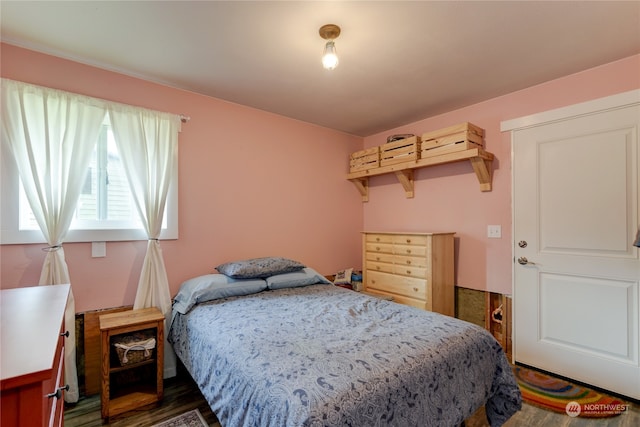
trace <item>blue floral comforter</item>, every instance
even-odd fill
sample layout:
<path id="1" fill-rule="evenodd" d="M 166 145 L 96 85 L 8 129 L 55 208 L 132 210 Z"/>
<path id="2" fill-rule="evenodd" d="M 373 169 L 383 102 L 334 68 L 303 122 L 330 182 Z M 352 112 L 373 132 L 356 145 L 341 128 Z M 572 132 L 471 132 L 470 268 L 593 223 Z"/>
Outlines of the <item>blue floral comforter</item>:
<path id="1" fill-rule="evenodd" d="M 224 427 L 345 426 L 363 427 L 380 426 L 457 426 L 484 404 L 490 426 L 500 426 L 521 407 L 521 395 L 509 364 L 499 344 L 487 331 L 475 325 L 449 317 L 401 305 L 330 285 L 314 285 L 304 287 L 265 291 L 252 295 L 215 300 L 198 305 L 185 315 L 176 314 L 168 339 Z"/>

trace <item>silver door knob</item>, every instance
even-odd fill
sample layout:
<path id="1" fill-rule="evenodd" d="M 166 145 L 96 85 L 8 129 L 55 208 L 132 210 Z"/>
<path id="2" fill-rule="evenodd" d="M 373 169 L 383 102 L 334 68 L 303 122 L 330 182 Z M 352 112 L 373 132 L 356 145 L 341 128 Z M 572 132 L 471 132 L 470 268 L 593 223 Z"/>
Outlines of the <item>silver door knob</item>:
<path id="1" fill-rule="evenodd" d="M 522 265 L 528 265 L 526 264 L 533 265 L 536 263 L 528 261 L 528 259 L 527 258 L 523 256 L 524 257 L 519 257 L 517 260 L 518 263 Z"/>

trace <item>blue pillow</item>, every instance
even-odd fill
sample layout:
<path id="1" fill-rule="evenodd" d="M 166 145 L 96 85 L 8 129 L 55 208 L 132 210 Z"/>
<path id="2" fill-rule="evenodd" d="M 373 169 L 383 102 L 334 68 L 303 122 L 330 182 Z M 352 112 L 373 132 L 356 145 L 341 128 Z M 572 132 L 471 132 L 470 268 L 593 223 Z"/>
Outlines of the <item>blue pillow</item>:
<path id="1" fill-rule="evenodd" d="M 307 267 L 299 271 L 289 273 L 274 275 L 266 278 L 267 287 L 272 290 L 285 288 L 300 287 L 315 284 L 331 284 L 331 282 L 311 268 Z"/>
<path id="2" fill-rule="evenodd" d="M 173 310 L 185 315 L 194 305 L 202 302 L 229 297 L 247 295 L 260 292 L 267 289 L 266 281 L 262 279 L 242 280 L 237 280 L 221 274 L 209 274 L 190 279 L 183 282 L 178 293 L 174 299 Z"/>
<path id="3" fill-rule="evenodd" d="M 300 270 L 306 266 L 297 261 L 281 257 L 264 257 L 230 262 L 222 264 L 216 267 L 216 270 L 223 274 L 236 279 L 263 278 L 279 274 L 287 273 Z"/>

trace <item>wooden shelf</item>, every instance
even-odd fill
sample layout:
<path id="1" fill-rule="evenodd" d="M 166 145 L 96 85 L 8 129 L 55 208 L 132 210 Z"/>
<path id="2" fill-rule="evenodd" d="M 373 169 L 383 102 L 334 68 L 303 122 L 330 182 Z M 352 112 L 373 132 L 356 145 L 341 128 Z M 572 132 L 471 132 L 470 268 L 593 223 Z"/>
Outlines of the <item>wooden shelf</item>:
<path id="1" fill-rule="evenodd" d="M 109 399 L 108 406 L 108 410 L 109 414 L 119 414 L 158 402 L 157 391 L 154 386 L 139 386 L 125 392 L 119 393 Z"/>
<path id="2" fill-rule="evenodd" d="M 159 402 L 163 398 L 164 324 L 165 317 L 156 307 L 133 310 L 128 310 L 99 316 L 101 336 L 101 415 L 104 422 L 108 422 L 109 418 L 146 405 Z M 121 335 L 129 334 L 147 330 L 153 330 L 156 339 L 155 356 L 140 362 L 119 366 L 118 358 L 112 345 L 112 338 Z M 112 380 L 120 376 L 129 376 L 135 379 L 135 375 L 141 375 L 140 381 L 127 384 L 112 384 Z"/>
<path id="3" fill-rule="evenodd" d="M 136 363 L 134 363 L 124 366 L 115 366 L 112 362 L 110 369 L 110 373 L 115 373 L 124 371 L 137 368 L 143 366 L 151 364 L 155 364 L 156 362 L 155 358 L 152 358 Z"/>
<path id="4" fill-rule="evenodd" d="M 363 202 L 368 201 L 369 191 L 368 178 L 372 176 L 377 176 L 387 174 L 394 173 L 405 191 L 406 198 L 414 198 L 414 187 L 413 170 L 443 164 L 468 160 L 471 164 L 480 184 L 480 191 L 485 192 L 492 191 L 492 163 L 495 156 L 481 148 L 474 148 L 468 150 L 448 153 L 438 156 L 423 158 L 406 162 L 359 171 L 348 174 L 347 179 L 354 183 L 362 197 Z"/>

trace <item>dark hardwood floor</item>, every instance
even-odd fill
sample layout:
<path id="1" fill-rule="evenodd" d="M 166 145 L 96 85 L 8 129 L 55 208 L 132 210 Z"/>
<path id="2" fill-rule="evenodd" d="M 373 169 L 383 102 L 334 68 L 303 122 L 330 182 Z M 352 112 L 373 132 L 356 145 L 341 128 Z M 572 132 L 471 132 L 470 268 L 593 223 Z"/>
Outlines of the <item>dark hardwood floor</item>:
<path id="1" fill-rule="evenodd" d="M 210 427 L 221 427 L 195 383 L 184 369 L 180 369 L 176 377 L 165 380 L 164 389 L 164 399 L 160 405 L 153 405 L 129 412 L 113 418 L 109 423 L 102 424 L 99 395 L 81 398 L 78 403 L 71 405 L 67 404 L 64 415 L 64 427 L 93 427 L 102 426 L 125 427 L 147 427 L 171 418 L 188 411 L 197 408 L 208 423 Z"/>
<path id="2" fill-rule="evenodd" d="M 162 404 L 144 408 L 124 414 L 111 420 L 109 424 L 102 424 L 100 412 L 100 395 L 82 398 L 77 404 L 68 406 L 65 410 L 65 427 L 94 427 L 103 426 L 126 427 L 148 427 L 192 409 L 198 408 L 210 427 L 221 427 L 195 383 L 184 369 L 178 369 L 178 375 L 165 381 L 164 399 Z M 525 404 L 522 410 L 516 414 L 506 423 L 504 427 L 640 427 L 640 404 L 631 404 L 630 410 L 616 417 L 596 419 L 572 418 L 564 414 L 558 414 Z M 488 427 L 483 408 L 465 422 L 465 427 Z"/>

